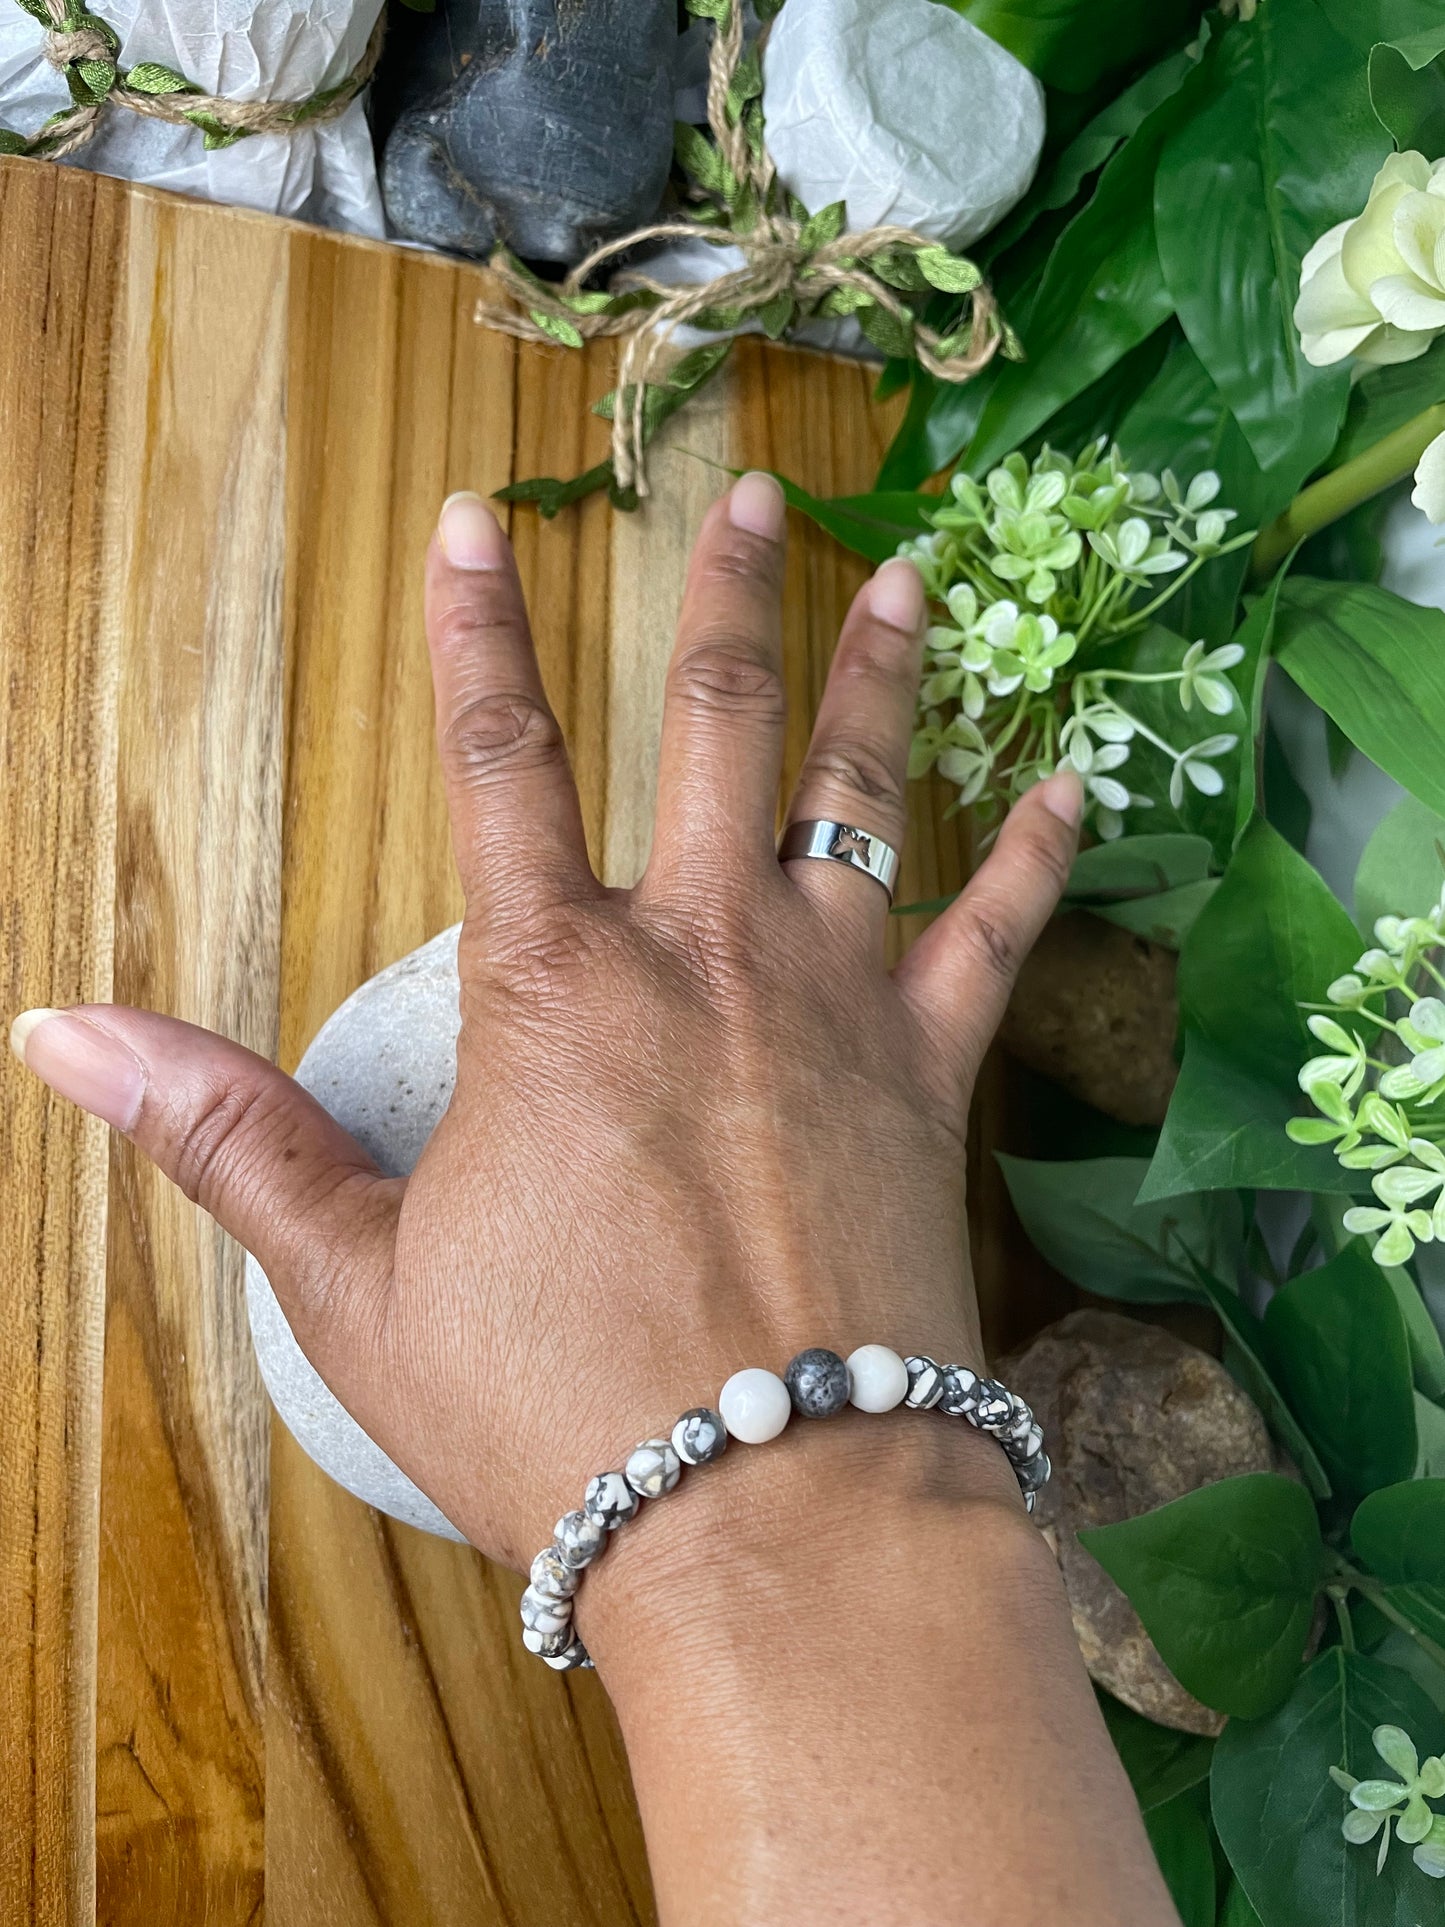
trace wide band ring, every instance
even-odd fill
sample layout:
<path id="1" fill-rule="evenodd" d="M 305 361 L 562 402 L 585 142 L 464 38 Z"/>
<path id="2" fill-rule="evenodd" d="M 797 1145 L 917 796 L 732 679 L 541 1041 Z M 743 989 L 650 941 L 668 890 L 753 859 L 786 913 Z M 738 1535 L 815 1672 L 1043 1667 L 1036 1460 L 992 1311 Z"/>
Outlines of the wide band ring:
<path id="1" fill-rule="evenodd" d="M 780 862 L 801 858 L 814 858 L 832 861 L 860 870 L 883 886 L 891 905 L 900 862 L 898 852 L 880 837 L 855 827 L 831 821 L 805 820 L 789 825 L 782 838 L 778 853 Z"/>

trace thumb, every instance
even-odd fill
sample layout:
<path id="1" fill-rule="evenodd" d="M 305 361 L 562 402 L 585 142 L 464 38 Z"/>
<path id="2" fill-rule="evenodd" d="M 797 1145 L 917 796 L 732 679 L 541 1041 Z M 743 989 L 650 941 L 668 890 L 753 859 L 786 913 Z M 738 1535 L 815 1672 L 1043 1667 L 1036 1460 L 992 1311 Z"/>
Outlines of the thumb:
<path id="1" fill-rule="evenodd" d="M 385 1178 L 357 1144 L 302 1087 L 262 1057 L 194 1025 L 146 1012 L 109 1005 L 30 1010 L 15 1019 L 9 1039 L 17 1058 L 54 1090 L 125 1134 L 192 1200 L 209 1213 L 261 1262 L 300 1341 L 319 1368 L 341 1322 L 351 1327 L 383 1298 L 390 1282 L 395 1224 L 404 1181 Z"/>

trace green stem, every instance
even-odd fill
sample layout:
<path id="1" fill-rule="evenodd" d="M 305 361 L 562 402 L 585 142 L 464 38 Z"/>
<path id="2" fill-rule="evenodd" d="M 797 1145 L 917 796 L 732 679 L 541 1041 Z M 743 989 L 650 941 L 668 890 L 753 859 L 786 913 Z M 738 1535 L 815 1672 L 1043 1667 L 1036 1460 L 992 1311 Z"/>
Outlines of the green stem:
<path id="1" fill-rule="evenodd" d="M 1412 472 L 1428 444 L 1445 430 L 1445 401 L 1427 409 L 1353 459 L 1340 465 L 1301 491 L 1282 514 L 1257 535 L 1251 560 L 1251 577 L 1257 582 L 1268 578 L 1298 542 L 1315 533 Z"/>
<path id="2" fill-rule="evenodd" d="M 1445 1649 L 1421 1630 L 1389 1599 L 1387 1588 L 1376 1578 L 1361 1572 L 1337 1556 L 1336 1573 L 1344 1589 L 1357 1589 L 1394 1625 L 1403 1632 L 1438 1666 L 1445 1670 Z"/>
<path id="3" fill-rule="evenodd" d="M 1340 1630 L 1341 1644 L 1346 1653 L 1352 1655 L 1356 1652 L 1356 1646 L 1352 1620 L 1346 1601 L 1346 1587 L 1342 1586 L 1327 1587 L 1328 1596 L 1335 1611 Z"/>

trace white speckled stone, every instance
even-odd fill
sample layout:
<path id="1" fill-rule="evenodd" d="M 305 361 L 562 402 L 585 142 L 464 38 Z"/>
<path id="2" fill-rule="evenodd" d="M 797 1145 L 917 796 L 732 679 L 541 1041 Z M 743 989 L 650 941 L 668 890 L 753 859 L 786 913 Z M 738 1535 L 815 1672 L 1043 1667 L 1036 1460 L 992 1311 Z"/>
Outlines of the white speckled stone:
<path id="1" fill-rule="evenodd" d="M 522 1592 L 519 1611 L 524 1626 L 544 1635 L 567 1631 L 571 1628 L 573 1608 L 571 1598 L 560 1599 L 541 1592 L 531 1585 Z"/>
<path id="2" fill-rule="evenodd" d="M 568 1567 L 579 1570 L 590 1564 L 605 1548 L 607 1537 L 605 1529 L 594 1521 L 583 1511 L 578 1508 L 561 1516 L 554 1529 L 554 1538 L 559 1555 Z"/>
<path id="3" fill-rule="evenodd" d="M 909 1374 L 903 1360 L 897 1353 L 882 1345 L 871 1344 L 860 1347 L 850 1354 L 846 1362 L 852 1383 L 851 1402 L 856 1408 L 869 1413 L 883 1413 L 891 1410 L 904 1401 L 909 1389 Z"/>
<path id="4" fill-rule="evenodd" d="M 641 1500 L 621 1471 L 610 1470 L 596 1475 L 589 1480 L 584 1494 L 583 1509 L 588 1518 L 595 1524 L 610 1532 L 631 1520 L 640 1508 Z"/>
<path id="5" fill-rule="evenodd" d="M 456 959 L 457 929 L 453 927 L 373 977 L 327 1019 L 300 1063 L 297 1078 L 391 1175 L 409 1174 L 448 1103 L 455 1083 L 455 1045 L 459 1025 Z M 455 1541 L 464 1537 L 368 1436 L 325 1385 L 300 1348 L 259 1264 L 247 1257 L 247 1298 L 253 1341 L 264 1382 L 279 1415 L 304 1451 L 334 1480 L 356 1496 L 401 1521 Z"/>
<path id="6" fill-rule="evenodd" d="M 654 1499 L 673 1491 L 681 1476 L 681 1460 L 668 1439 L 651 1439 L 639 1444 L 626 1461 L 624 1472 L 628 1483 L 641 1498 Z"/>
<path id="7" fill-rule="evenodd" d="M 540 1594 L 557 1599 L 569 1599 L 576 1593 L 580 1579 L 580 1571 L 567 1563 L 555 1546 L 549 1546 L 537 1554 L 532 1563 L 529 1575 L 531 1588 Z"/>
<path id="8" fill-rule="evenodd" d="M 791 1397 L 783 1378 L 762 1368 L 747 1368 L 733 1374 L 724 1385 L 718 1399 L 718 1407 L 729 1436 L 749 1444 L 764 1443 L 776 1438 L 785 1428 L 792 1413 Z"/>

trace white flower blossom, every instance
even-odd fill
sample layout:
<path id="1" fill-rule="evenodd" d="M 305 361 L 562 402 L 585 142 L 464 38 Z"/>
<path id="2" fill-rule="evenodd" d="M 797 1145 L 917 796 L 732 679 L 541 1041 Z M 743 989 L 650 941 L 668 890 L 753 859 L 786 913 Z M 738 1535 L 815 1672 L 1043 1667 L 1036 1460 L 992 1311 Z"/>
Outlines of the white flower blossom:
<path id="1" fill-rule="evenodd" d="M 1377 174 L 1362 214 L 1335 226 L 1317 240 L 1304 258 L 1294 318 L 1306 359 L 1322 367 L 1350 357 L 1374 364 L 1404 361 L 1422 354 L 1445 323 L 1445 252 L 1439 244 L 1445 229 L 1445 162 L 1430 163 L 1416 151 L 1389 155 Z"/>
<path id="2" fill-rule="evenodd" d="M 1244 658 L 1244 648 L 1232 642 L 1208 651 L 1203 640 L 1197 640 L 1186 652 L 1181 665 L 1179 696 L 1182 707 L 1188 711 L 1196 697 L 1203 708 L 1216 715 L 1227 715 L 1234 705 L 1234 688 L 1217 673 L 1237 666 Z"/>
<path id="3" fill-rule="evenodd" d="M 1415 471 L 1415 486 L 1411 494 L 1411 502 L 1424 513 L 1430 522 L 1437 524 L 1445 521 L 1445 432 L 1429 443 L 1420 458 Z"/>

